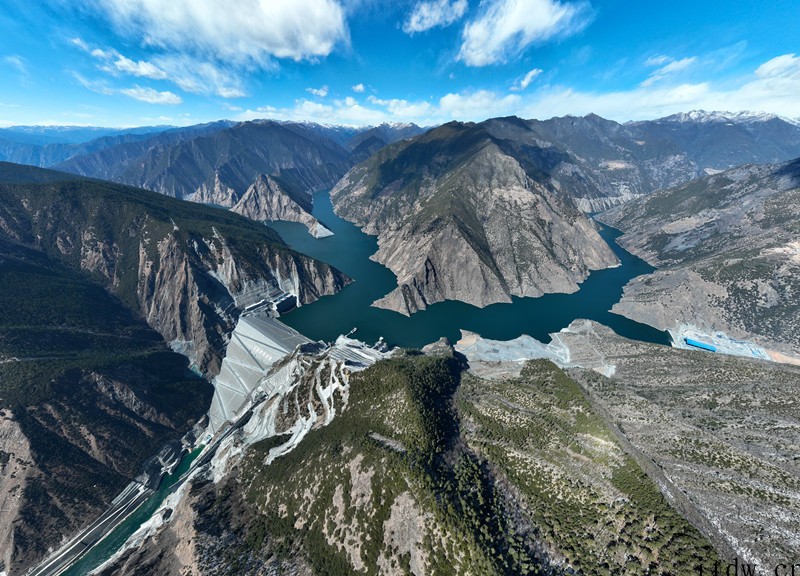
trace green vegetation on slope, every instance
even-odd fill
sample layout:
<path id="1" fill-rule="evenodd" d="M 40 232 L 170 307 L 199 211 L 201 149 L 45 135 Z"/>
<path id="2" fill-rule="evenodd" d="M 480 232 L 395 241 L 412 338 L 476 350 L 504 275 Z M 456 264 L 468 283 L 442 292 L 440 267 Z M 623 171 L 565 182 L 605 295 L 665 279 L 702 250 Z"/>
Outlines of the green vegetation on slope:
<path id="1" fill-rule="evenodd" d="M 521 504 L 553 555 L 567 564 L 588 574 L 663 574 L 688 573 L 700 564 L 713 565 L 717 555 L 698 531 L 668 505 L 655 485 L 622 449 L 614 435 L 589 405 L 577 384 L 552 364 L 544 360 L 528 362 L 518 379 L 498 382 L 467 378 L 462 386 L 459 396 L 459 407 L 463 414 L 466 440 L 478 453 L 482 454 L 521 495 Z"/>
<path id="2" fill-rule="evenodd" d="M 379 363 L 352 378 L 348 406 L 330 425 L 311 433 L 294 451 L 265 467 L 263 462 L 275 440 L 256 445 L 244 462 L 241 479 L 248 505 L 256 514 L 235 557 L 249 549 L 281 563 L 308 563 L 316 574 L 537 574 L 558 574 L 570 569 L 586 574 L 666 574 L 687 572 L 701 563 L 713 565 L 717 555 L 704 538 L 666 503 L 655 485 L 622 450 L 611 432 L 589 406 L 577 385 L 551 363 L 531 362 L 518 380 L 488 382 L 463 374 L 457 357 L 408 355 Z"/>
<path id="3" fill-rule="evenodd" d="M 140 241 L 144 240 L 150 258 L 155 260 L 156 242 L 175 231 L 182 246 L 196 240 L 206 239 L 218 244 L 222 237 L 243 263 L 257 265 L 260 250 L 265 247 L 280 254 L 295 255 L 270 228 L 227 211 L 179 200 L 137 188 L 40 169 L 0 162 L 0 219 L 5 221 L 19 240 L 27 244 L 40 246 L 52 257 L 66 260 L 72 267 L 79 268 L 83 257 L 81 235 L 88 230 L 96 240 L 98 250 L 113 256 L 117 286 L 115 291 L 128 306 L 137 307 L 135 273 L 138 269 Z"/>

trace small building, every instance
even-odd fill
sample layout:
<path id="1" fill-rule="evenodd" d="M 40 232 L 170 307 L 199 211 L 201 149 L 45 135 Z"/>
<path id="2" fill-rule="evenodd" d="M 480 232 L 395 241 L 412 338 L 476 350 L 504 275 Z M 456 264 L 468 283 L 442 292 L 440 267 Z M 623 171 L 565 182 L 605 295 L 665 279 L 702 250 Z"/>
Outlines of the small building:
<path id="1" fill-rule="evenodd" d="M 712 352 L 716 352 L 717 350 L 715 346 L 686 337 L 684 340 L 687 345 L 697 348 Z"/>

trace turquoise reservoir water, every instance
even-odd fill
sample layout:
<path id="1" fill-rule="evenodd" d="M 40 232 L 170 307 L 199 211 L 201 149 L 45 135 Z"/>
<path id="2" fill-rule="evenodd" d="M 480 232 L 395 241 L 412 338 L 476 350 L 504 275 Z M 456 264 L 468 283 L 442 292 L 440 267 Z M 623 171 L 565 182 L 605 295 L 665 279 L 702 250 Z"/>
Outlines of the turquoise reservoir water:
<path id="1" fill-rule="evenodd" d="M 145 502 L 105 538 L 83 556 L 68 570 L 64 572 L 62 576 L 84 576 L 110 558 L 145 521 L 149 520 L 172 490 L 175 484 L 183 474 L 189 470 L 192 463 L 200 454 L 202 447 L 198 448 L 185 456 L 172 474 L 165 476 L 162 480 L 157 491 L 152 494 Z"/>
<path id="2" fill-rule="evenodd" d="M 652 272 L 653 267 L 619 247 L 614 240 L 621 232 L 606 227 L 600 232 L 622 262 L 620 267 L 593 272 L 574 294 L 550 294 L 537 298 L 513 298 L 511 303 L 496 304 L 481 308 L 455 301 L 440 302 L 408 318 L 396 312 L 371 307 L 371 303 L 387 294 L 397 285 L 394 273 L 368 258 L 378 250 L 376 238 L 363 233 L 357 227 L 335 215 L 327 192 L 315 193 L 313 214 L 336 235 L 320 239 L 313 238 L 301 223 L 275 222 L 270 224 L 292 248 L 333 265 L 356 281 L 334 296 L 327 296 L 283 316 L 281 320 L 312 339 L 330 341 L 356 327 L 355 337 L 368 343 L 375 342 L 381 335 L 389 344 L 407 347 L 420 347 L 444 336 L 454 342 L 459 339 L 462 328 L 491 339 L 506 340 L 527 334 L 544 342 L 550 342 L 549 333 L 559 331 L 578 318 L 592 319 L 608 326 L 620 335 L 633 339 L 661 344 L 669 344 L 668 335 L 649 326 L 632 321 L 607 311 L 621 298 L 623 286 L 634 277 Z"/>

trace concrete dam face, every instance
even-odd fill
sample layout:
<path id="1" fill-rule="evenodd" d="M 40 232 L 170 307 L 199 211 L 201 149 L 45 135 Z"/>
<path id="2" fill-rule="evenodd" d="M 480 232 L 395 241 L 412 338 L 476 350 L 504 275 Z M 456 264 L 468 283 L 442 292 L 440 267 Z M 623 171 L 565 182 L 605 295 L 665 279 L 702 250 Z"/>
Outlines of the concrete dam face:
<path id="1" fill-rule="evenodd" d="M 264 315 L 241 316 L 233 333 L 219 374 L 214 380 L 215 391 L 209 411 L 211 433 L 216 434 L 225 422 L 232 420 L 247 403 L 251 395 L 265 378 L 274 364 L 295 350 L 297 346 L 312 342 L 308 338 L 277 320 Z"/>

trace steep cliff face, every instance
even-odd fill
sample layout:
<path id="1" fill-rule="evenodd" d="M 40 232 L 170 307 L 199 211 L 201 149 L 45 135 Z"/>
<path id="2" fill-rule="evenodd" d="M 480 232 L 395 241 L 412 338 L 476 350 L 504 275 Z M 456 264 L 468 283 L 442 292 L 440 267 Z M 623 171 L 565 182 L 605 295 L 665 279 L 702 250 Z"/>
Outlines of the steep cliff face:
<path id="1" fill-rule="evenodd" d="M 139 473 L 140 465 L 164 444 L 176 438 L 203 417 L 212 397 L 209 384 L 189 371 L 187 359 L 168 350 L 161 336 L 106 289 L 102 275 L 92 280 L 85 272 L 68 268 L 62 260 L 0 236 L 0 462 L 0 571 L 13 575 L 22 574 L 107 507 L 116 494 Z"/>
<path id="2" fill-rule="evenodd" d="M 58 167 L 67 171 L 142 187 L 170 196 L 228 207 L 237 204 L 259 175 L 264 174 L 280 177 L 284 186 L 301 193 L 333 185 L 349 168 L 348 152 L 324 132 L 311 125 L 284 123 L 269 121 L 256 121 L 229 125 L 185 135 L 171 132 L 153 137 L 139 146 L 134 145 L 73 158 Z"/>
<path id="3" fill-rule="evenodd" d="M 7 572 L 15 563 L 14 551 L 17 545 L 14 523 L 18 518 L 24 505 L 23 493 L 28 481 L 28 477 L 33 474 L 35 470 L 29 442 L 10 410 L 0 409 L 0 572 Z"/>
<path id="4" fill-rule="evenodd" d="M 273 177 L 261 174 L 230 210 L 256 221 L 267 221 L 280 220 L 298 222 L 304 224 L 315 237 L 324 237 L 332 234 L 324 225 L 311 215 L 312 206 L 310 197 L 305 194 L 293 193 L 286 189 Z"/>
<path id="5" fill-rule="evenodd" d="M 673 328 L 682 323 L 693 324 L 705 330 L 722 330 L 731 335 L 755 340 L 767 347 L 794 354 L 800 352 L 800 330 L 797 294 L 800 290 L 800 245 L 797 241 L 800 221 L 800 160 L 783 164 L 741 167 L 654 194 L 604 213 L 598 218 L 626 232 L 620 241 L 625 248 L 660 267 L 659 271 L 634 280 L 626 287 L 622 300 L 613 310 L 661 329 Z"/>
<path id="6" fill-rule="evenodd" d="M 11 238 L 95 275 L 134 309 L 140 310 L 150 325 L 178 349 L 186 353 L 203 373 L 217 373 L 226 340 L 238 316 L 237 302 L 251 303 L 283 291 L 296 294 L 300 306 L 341 288 L 350 280 L 329 266 L 290 250 L 272 230 L 234 214 L 207 207 L 178 201 L 145 191 L 43 171 L 53 181 L 48 184 L 0 184 L 3 205 L 0 209 L 0 227 Z M 3 165 L 8 174 L 14 171 L 13 165 Z"/>
<path id="7" fill-rule="evenodd" d="M 546 181 L 538 181 L 481 126 L 452 123 L 412 140 L 391 146 L 349 172 L 330 194 L 337 213 L 361 226 L 366 232 L 378 235 L 379 249 L 375 257 L 398 276 L 398 288 L 375 304 L 409 314 L 441 300 L 458 299 L 478 306 L 509 301 L 511 296 L 537 296 L 550 292 L 572 292 L 591 270 L 616 265 L 616 257 L 581 213 Z"/>

